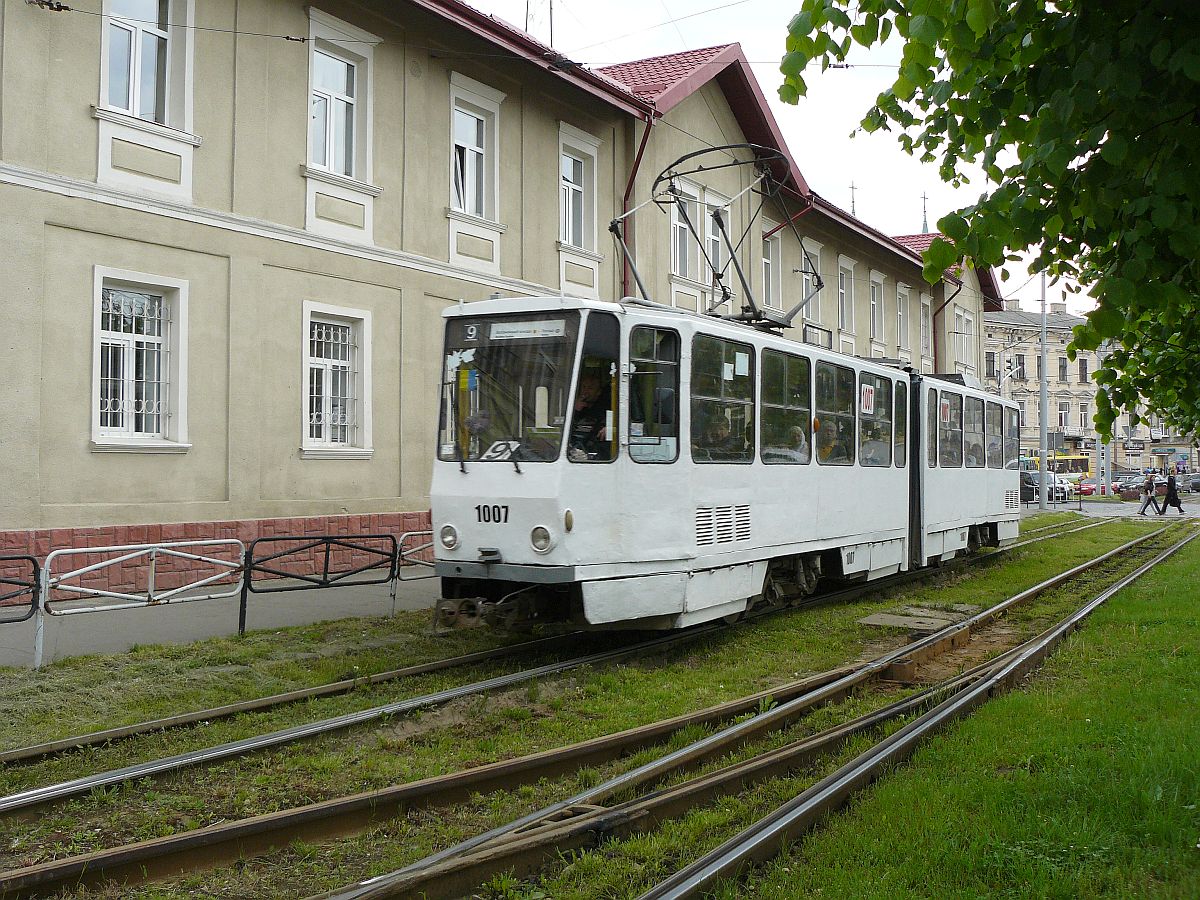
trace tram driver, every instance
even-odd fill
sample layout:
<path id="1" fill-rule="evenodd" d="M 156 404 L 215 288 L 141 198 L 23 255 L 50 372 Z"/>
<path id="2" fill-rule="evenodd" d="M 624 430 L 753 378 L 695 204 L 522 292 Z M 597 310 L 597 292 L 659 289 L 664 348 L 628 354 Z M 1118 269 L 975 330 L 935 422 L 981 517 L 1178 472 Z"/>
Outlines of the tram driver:
<path id="1" fill-rule="evenodd" d="M 611 458 L 611 445 L 608 439 L 607 418 L 609 413 L 606 392 L 600 376 L 592 371 L 581 374 L 573 407 L 571 427 L 568 443 L 568 457 L 573 461 L 601 460 L 606 461 Z"/>

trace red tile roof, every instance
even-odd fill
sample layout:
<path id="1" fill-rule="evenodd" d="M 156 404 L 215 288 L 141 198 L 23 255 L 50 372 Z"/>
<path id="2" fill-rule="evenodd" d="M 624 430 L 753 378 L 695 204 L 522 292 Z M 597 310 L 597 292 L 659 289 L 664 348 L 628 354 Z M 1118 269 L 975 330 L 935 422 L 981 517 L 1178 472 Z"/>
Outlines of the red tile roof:
<path id="1" fill-rule="evenodd" d="M 893 236 L 893 240 L 911 250 L 919 254 L 923 254 L 929 247 L 934 239 L 942 236 L 939 232 L 906 235 Z"/>
<path id="2" fill-rule="evenodd" d="M 712 47 L 659 56 L 602 67 L 597 71 L 624 85 L 635 95 L 641 99 L 653 102 L 657 100 L 671 87 L 691 75 L 699 68 L 709 64 L 732 44 Z"/>

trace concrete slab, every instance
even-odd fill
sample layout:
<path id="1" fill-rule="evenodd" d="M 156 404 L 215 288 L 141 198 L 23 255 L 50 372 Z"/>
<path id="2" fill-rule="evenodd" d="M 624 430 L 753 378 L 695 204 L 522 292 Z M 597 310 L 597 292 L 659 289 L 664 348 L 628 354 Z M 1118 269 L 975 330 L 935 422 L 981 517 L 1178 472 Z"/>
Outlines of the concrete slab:
<path id="1" fill-rule="evenodd" d="M 909 606 L 902 610 L 902 615 L 920 618 L 937 619 L 947 619 L 953 621 L 959 621 L 967 616 L 958 610 L 937 609 L 933 609 L 921 607 Z"/>
<path id="2" fill-rule="evenodd" d="M 876 613 L 857 621 L 861 624 L 885 627 L 901 628 L 916 632 L 934 632 L 953 624 L 952 620 L 939 618 L 910 616 L 886 613 Z"/>
<path id="3" fill-rule="evenodd" d="M 137 645 L 186 643 L 209 637 L 237 634 L 240 598 L 235 597 L 61 616 L 45 616 L 43 664 L 79 655 L 123 652 Z M 268 594 L 250 594 L 247 605 L 247 630 L 269 629 L 351 617 L 392 615 L 393 607 L 387 584 L 299 590 Z M 31 620 L 23 623 L 0 625 L 0 666 L 32 667 L 34 659 L 35 623 Z M 399 582 L 394 610 L 432 609 L 441 595 L 439 578 Z"/>

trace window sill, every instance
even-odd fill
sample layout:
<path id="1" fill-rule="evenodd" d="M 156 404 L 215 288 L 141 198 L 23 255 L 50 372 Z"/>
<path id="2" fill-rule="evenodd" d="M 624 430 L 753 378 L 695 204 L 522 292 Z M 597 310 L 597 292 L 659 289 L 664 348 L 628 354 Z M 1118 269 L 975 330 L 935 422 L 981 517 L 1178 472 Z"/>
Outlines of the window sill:
<path id="1" fill-rule="evenodd" d="M 370 459 L 373 454 L 373 449 L 352 447 L 343 448 L 333 447 L 301 447 L 299 453 L 301 459 Z"/>
<path id="2" fill-rule="evenodd" d="M 481 228 L 485 228 L 503 235 L 509 228 L 501 223 L 455 209 L 447 207 L 445 216 L 449 219 L 470 224 Z"/>
<path id="3" fill-rule="evenodd" d="M 90 449 L 95 452 L 141 453 L 148 454 L 182 454 L 188 452 L 192 445 L 188 443 L 182 443 L 163 440 L 144 440 L 97 438 L 90 441 Z"/>
<path id="4" fill-rule="evenodd" d="M 303 177 L 319 181 L 361 194 L 372 197 L 377 197 L 383 192 L 383 188 L 375 185 L 329 171 L 301 164 L 300 171 Z"/>
<path id="5" fill-rule="evenodd" d="M 559 252 L 584 258 L 599 263 L 603 263 L 606 257 L 591 250 L 574 246 L 561 241 L 557 241 L 556 245 Z"/>
<path id="6" fill-rule="evenodd" d="M 199 147 L 202 142 L 202 138 L 184 131 L 134 116 L 124 112 L 105 107 L 93 106 L 92 111 L 93 118 L 121 125 L 174 141 L 189 144 L 194 147 Z"/>

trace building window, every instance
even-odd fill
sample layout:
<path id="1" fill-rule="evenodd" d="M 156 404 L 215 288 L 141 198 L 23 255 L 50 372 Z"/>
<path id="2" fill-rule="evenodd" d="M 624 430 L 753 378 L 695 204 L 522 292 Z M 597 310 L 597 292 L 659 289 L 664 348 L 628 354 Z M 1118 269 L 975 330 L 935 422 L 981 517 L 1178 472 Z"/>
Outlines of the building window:
<path id="1" fill-rule="evenodd" d="M 764 237 L 762 244 L 763 288 L 763 302 L 764 306 L 782 311 L 783 305 L 781 282 L 781 236 L 777 233 L 769 237 Z M 769 231 L 775 226 L 764 222 L 765 230 Z M 808 275 L 804 279 L 807 285 Z"/>
<path id="2" fill-rule="evenodd" d="M 107 102 L 109 107 L 149 121 L 167 125 L 169 55 L 171 51 L 169 13 L 171 5 L 167 0 L 111 0 L 108 7 L 106 75 L 107 79 Z"/>
<path id="3" fill-rule="evenodd" d="M 1025 369 L 1025 358 L 1024 354 L 1015 354 L 1012 366 L 1012 371 L 1013 377 L 1023 380 L 1026 378 Z"/>
<path id="4" fill-rule="evenodd" d="M 985 376 L 988 378 L 998 378 L 996 363 L 996 353 L 992 351 L 985 351 Z"/>
<path id="5" fill-rule="evenodd" d="M 600 141 L 592 136 L 563 122 L 559 122 L 559 155 L 560 241 L 564 246 L 587 251 L 596 250 L 595 227 L 596 206 L 595 173 Z"/>
<path id="6" fill-rule="evenodd" d="M 452 113 L 451 206 L 454 210 L 491 221 L 498 220 L 498 148 L 497 143 L 499 112 L 503 94 L 457 73 L 451 73 Z"/>
<path id="7" fill-rule="evenodd" d="M 856 266 L 856 261 L 840 255 L 838 261 L 838 326 L 841 331 L 854 332 L 854 270 Z"/>
<path id="8" fill-rule="evenodd" d="M 1019 416 L 1018 421 L 1018 425 L 1023 428 L 1027 426 L 1026 409 L 1026 401 L 1022 400 L 1017 402 L 1018 412 Z"/>
<path id="9" fill-rule="evenodd" d="M 930 304 L 926 302 L 922 302 L 921 309 L 921 352 L 923 356 L 931 356 L 931 309 Z"/>
<path id="10" fill-rule="evenodd" d="M 186 449 L 186 340 L 187 282 L 120 270 L 95 268 L 92 448 L 99 450 L 142 450 L 162 452 Z"/>
<path id="11" fill-rule="evenodd" d="M 1068 381 L 1068 375 L 1069 361 L 1065 356 L 1059 358 L 1059 372 L 1058 381 L 1065 383 Z"/>
<path id="12" fill-rule="evenodd" d="M 897 348 L 903 350 L 908 348 L 909 340 L 908 332 L 909 328 L 908 310 L 909 302 L 909 291 L 906 285 L 897 285 Z"/>
<path id="13" fill-rule="evenodd" d="M 1091 420 L 1090 403 L 1087 401 L 1081 401 L 1079 407 L 1079 427 L 1086 431 L 1092 430 L 1093 424 Z"/>
<path id="14" fill-rule="evenodd" d="M 877 277 L 876 273 L 872 273 L 869 289 L 870 301 L 870 339 L 876 341 L 884 340 L 883 325 L 883 289 L 882 276 Z"/>
<path id="15" fill-rule="evenodd" d="M 1070 405 L 1069 401 L 1059 401 L 1058 406 L 1058 426 L 1065 429 L 1069 424 Z"/>
<path id="16" fill-rule="evenodd" d="M 673 203 L 671 209 L 672 261 L 672 271 L 675 275 L 692 280 L 698 280 L 699 271 L 697 246 L 687 223 L 698 230 L 699 200 L 699 189 L 689 184 L 681 183 L 677 185 L 680 193 L 678 197 L 686 211 L 686 220 L 680 209 L 679 202 Z"/>
<path id="17" fill-rule="evenodd" d="M 314 49 L 311 57 L 312 73 L 312 88 L 310 122 L 310 161 L 312 165 L 348 177 L 355 176 L 355 131 L 357 86 L 356 81 L 357 68 L 354 63 L 321 49 Z"/>
<path id="18" fill-rule="evenodd" d="M 1086 357 L 1080 356 L 1078 359 L 1078 368 L 1079 384 L 1087 384 L 1089 380 L 1088 365 L 1088 361 Z"/>
<path id="19" fill-rule="evenodd" d="M 370 334 L 371 314 L 366 311 L 345 309 L 307 301 L 304 305 L 304 429 L 301 454 L 306 457 L 344 456 L 353 457 L 370 456 L 371 447 L 370 358 Z"/>
<path id="20" fill-rule="evenodd" d="M 1042 355 L 1037 355 L 1037 377 L 1040 382 L 1044 377 L 1044 361 Z"/>
<path id="21" fill-rule="evenodd" d="M 816 279 L 820 269 L 820 245 L 810 244 L 807 253 L 803 243 L 801 247 L 802 290 L 804 298 L 809 298 L 801 312 L 802 319 L 811 322 L 819 322 L 821 317 L 820 310 L 820 294 L 816 292 Z"/>
<path id="22" fill-rule="evenodd" d="M 955 349 L 956 361 L 968 367 L 974 367 L 974 343 L 973 318 L 964 310 L 956 308 L 955 315 Z"/>

